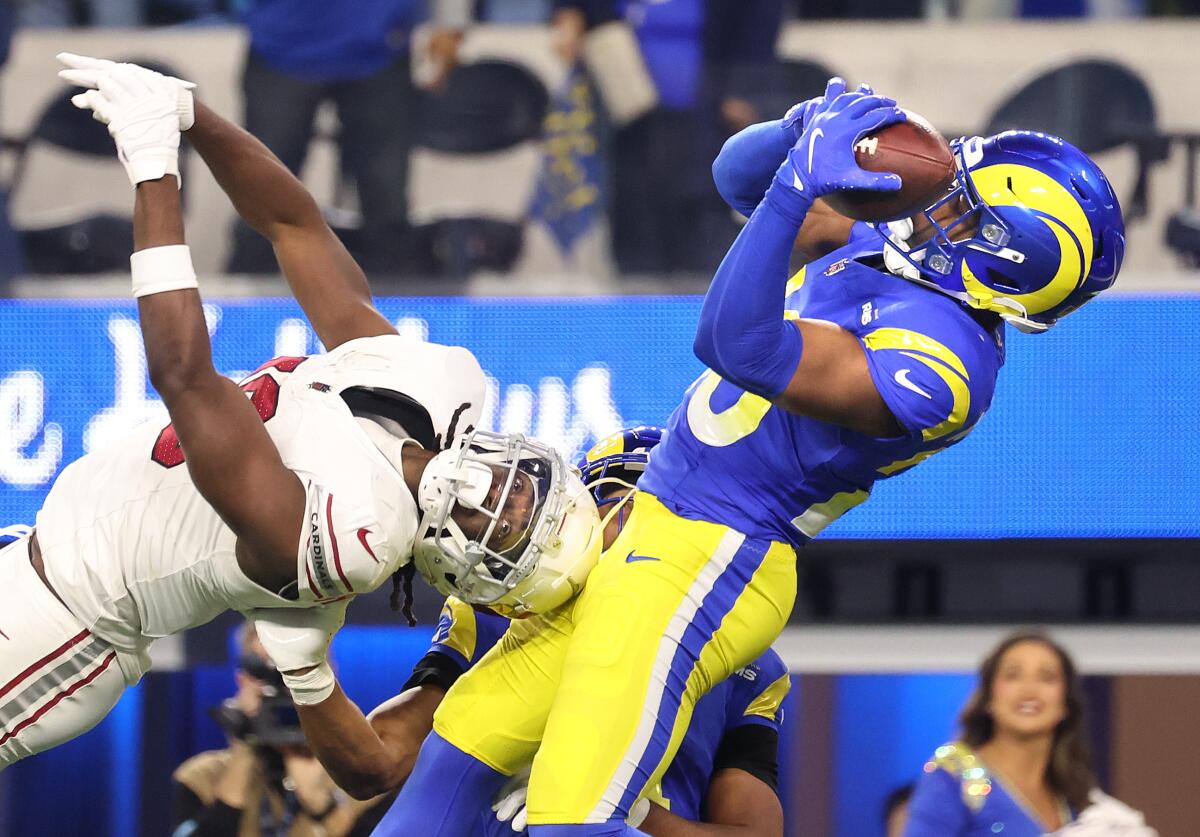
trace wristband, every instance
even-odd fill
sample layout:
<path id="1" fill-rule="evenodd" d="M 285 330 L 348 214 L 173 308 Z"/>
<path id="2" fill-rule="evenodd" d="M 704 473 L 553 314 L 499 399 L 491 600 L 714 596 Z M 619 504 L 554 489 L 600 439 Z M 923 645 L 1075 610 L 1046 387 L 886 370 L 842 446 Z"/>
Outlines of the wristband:
<path id="1" fill-rule="evenodd" d="M 286 672 L 281 672 L 282 679 L 289 690 L 295 704 L 305 706 L 320 703 L 331 695 L 336 684 L 336 678 L 330 665 L 327 661 L 319 664 L 311 670 L 303 674 L 293 674 Z"/>
<path id="2" fill-rule="evenodd" d="M 132 282 L 132 291 L 135 298 L 171 291 L 199 287 L 190 256 L 190 248 L 185 244 L 154 247 L 133 253 L 130 258 Z"/>

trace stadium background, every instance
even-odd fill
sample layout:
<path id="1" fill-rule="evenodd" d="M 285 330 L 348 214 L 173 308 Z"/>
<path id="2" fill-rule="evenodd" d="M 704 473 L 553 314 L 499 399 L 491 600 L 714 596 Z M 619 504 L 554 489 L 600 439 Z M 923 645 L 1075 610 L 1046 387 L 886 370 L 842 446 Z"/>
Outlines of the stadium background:
<path id="1" fill-rule="evenodd" d="M 1200 131 L 1200 94 L 1178 80 L 1195 72 L 1200 23 L 1176 21 L 790 23 L 777 42 L 779 55 L 815 59 L 857 81 L 867 78 L 952 132 L 981 130 L 1003 99 L 1048 68 L 1097 54 L 1135 70 L 1151 90 L 1157 120 L 1099 157 L 1124 200 L 1131 196 L 1149 135 L 1166 150 L 1149 169 L 1145 216 L 1131 221 L 1131 253 L 1118 290 L 1039 338 L 1013 334 L 993 409 L 970 440 L 876 490 L 874 499 L 831 526 L 804 557 L 804 586 L 793 622 L 778 647 L 795 675 L 787 709 L 783 783 L 790 835 L 877 835 L 882 799 L 892 788 L 914 778 L 933 747 L 950 737 L 979 656 L 1012 624 L 1051 624 L 1085 671 L 1099 778 L 1119 797 L 1142 809 L 1165 837 L 1194 834 L 1200 811 L 1188 762 L 1200 746 L 1200 627 L 1200 436 L 1195 429 L 1196 346 L 1200 340 L 1200 277 L 1162 239 L 1167 223 L 1189 204 L 1188 164 Z M 469 345 L 479 356 L 492 386 L 485 414 L 494 428 L 528 431 L 573 454 L 622 425 L 663 422 L 700 367 L 689 350 L 703 276 L 617 276 L 606 254 L 607 230 L 597 212 L 569 254 L 555 248 L 547 219 L 529 213 L 542 156 L 537 137 L 516 148 L 477 156 L 415 151 L 411 189 L 414 216 L 485 215 L 522 224 L 524 251 L 511 272 L 379 282 L 381 310 L 410 338 Z M 10 300 L 0 301 L 0 523 L 29 522 L 61 466 L 133 422 L 165 420 L 148 382 L 126 277 L 16 276 Z M 96 731 L 0 774 L 0 837 L 52 834 L 147 835 L 169 833 L 171 769 L 188 755 L 224 742 L 205 710 L 230 694 L 230 618 L 155 646 L 156 668 Z M 244 34 L 235 26 L 190 29 L 18 31 L 0 86 L 0 122 L 22 174 L 10 198 L 14 225 L 31 229 L 68 205 L 75 214 L 130 210 L 119 164 L 74 156 L 31 137 L 38 116 L 55 94 L 52 55 L 59 50 L 168 59 L 224 114 L 236 114 Z M 210 178 L 189 160 L 188 235 L 201 268 L 217 368 L 235 377 L 271 356 L 320 350 L 282 283 L 220 275 L 231 216 Z M 426 645 L 438 602 L 421 593 L 418 628 L 404 629 L 381 601 L 357 602 L 334 648 L 347 692 L 366 708 L 392 695 Z M 473 29 L 464 43 L 464 61 L 500 57 L 524 63 L 551 89 L 562 82 L 543 26 L 498 23 Z M 342 197 L 329 132 L 316 140 L 305 178 L 327 205 Z"/>

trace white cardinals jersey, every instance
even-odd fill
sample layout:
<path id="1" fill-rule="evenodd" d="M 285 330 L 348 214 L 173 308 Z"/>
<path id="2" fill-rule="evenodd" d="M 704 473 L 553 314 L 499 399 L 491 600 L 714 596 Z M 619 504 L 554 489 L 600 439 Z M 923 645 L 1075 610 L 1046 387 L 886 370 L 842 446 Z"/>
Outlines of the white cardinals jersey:
<path id="1" fill-rule="evenodd" d="M 326 355 L 273 359 L 242 382 L 285 463 L 305 484 L 308 505 L 303 530 L 298 535 L 296 583 L 280 595 L 256 585 L 241 572 L 234 555 L 235 536 L 193 486 L 173 427 L 141 426 L 107 449 L 90 452 L 66 468 L 54 484 L 37 518 L 36 531 L 48 577 L 70 610 L 92 631 L 118 648 L 139 652 L 153 639 L 202 624 L 223 611 L 267 607 L 305 607 L 373 590 L 410 560 L 419 509 L 400 474 L 397 437 L 440 448 L 478 422 L 485 390 L 483 373 L 470 351 L 386 335 L 349 341 Z M 371 439 L 387 428 L 389 456 Z"/>

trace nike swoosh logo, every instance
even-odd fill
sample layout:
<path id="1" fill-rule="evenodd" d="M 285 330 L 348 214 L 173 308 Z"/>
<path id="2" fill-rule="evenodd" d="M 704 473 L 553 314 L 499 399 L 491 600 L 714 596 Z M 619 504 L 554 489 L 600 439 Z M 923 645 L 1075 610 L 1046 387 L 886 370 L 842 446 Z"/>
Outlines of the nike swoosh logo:
<path id="1" fill-rule="evenodd" d="M 3 636 L 5 640 L 7 640 L 11 641 L 9 636 L 1 630 L 0 631 L 0 636 Z"/>
<path id="2" fill-rule="evenodd" d="M 376 563 L 380 563 L 378 559 L 368 543 L 366 536 L 370 534 L 370 530 L 366 528 L 359 528 L 357 531 L 357 536 L 360 543 L 370 556 Z"/>
<path id="3" fill-rule="evenodd" d="M 808 149 L 807 168 L 808 173 L 812 174 L 812 168 L 814 149 L 816 141 L 819 137 L 823 137 L 824 135 L 823 129 L 817 128 L 812 131 L 810 135 L 810 140 Z"/>
<path id="4" fill-rule="evenodd" d="M 632 563 L 638 561 L 657 561 L 661 559 L 653 556 L 643 555 L 637 555 L 631 550 L 625 559 L 626 563 Z"/>
<path id="5" fill-rule="evenodd" d="M 895 380 L 902 386 L 928 399 L 932 400 L 932 396 L 907 378 L 912 370 L 906 368 L 896 372 L 894 376 Z"/>

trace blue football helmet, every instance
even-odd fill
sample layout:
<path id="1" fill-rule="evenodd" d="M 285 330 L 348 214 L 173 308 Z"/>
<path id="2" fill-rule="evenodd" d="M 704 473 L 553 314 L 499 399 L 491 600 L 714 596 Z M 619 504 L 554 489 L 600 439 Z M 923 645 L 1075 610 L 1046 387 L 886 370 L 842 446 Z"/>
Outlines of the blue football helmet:
<path id="1" fill-rule="evenodd" d="M 1103 173 L 1088 156 L 1060 138 L 1032 131 L 1008 131 L 989 138 L 971 137 L 951 143 L 957 163 L 955 187 L 923 213 L 933 226 L 933 238 L 910 248 L 895 232 L 893 224 L 876 226 L 887 243 L 885 257 L 890 268 L 906 278 L 954 297 L 974 308 L 995 312 L 1022 331 L 1040 333 L 1114 283 L 1123 259 L 1125 243 L 1124 222 L 1117 197 Z M 964 209 L 947 223 L 933 221 L 936 210 L 960 198 Z M 978 224 L 972 237 L 954 241 L 955 230 L 973 221 Z"/>
<path id="2" fill-rule="evenodd" d="M 596 443 L 579 461 L 578 465 L 584 485 L 591 489 L 599 507 L 613 501 L 602 496 L 604 484 L 596 485 L 602 480 L 615 478 L 633 487 L 644 472 L 650 457 L 650 452 L 662 439 L 666 430 L 655 426 L 638 426 L 617 432 Z"/>

